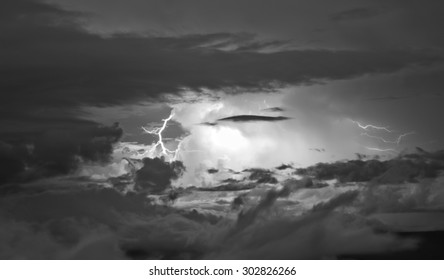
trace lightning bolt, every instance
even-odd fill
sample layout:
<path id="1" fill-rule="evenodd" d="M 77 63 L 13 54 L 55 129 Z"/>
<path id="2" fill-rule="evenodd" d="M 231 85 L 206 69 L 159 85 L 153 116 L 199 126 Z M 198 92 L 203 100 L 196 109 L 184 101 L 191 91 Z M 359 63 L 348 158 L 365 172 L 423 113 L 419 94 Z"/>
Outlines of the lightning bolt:
<path id="1" fill-rule="evenodd" d="M 416 133 L 413 131 L 412 131 L 398 135 L 394 140 L 388 140 L 388 139 L 381 136 L 374 135 L 367 132 L 361 133 L 361 136 L 365 136 L 371 138 L 376 139 L 386 144 L 396 145 L 400 145 L 401 141 L 406 137 Z M 366 131 L 373 130 L 385 131 L 387 133 L 393 133 L 396 132 L 391 130 L 387 127 L 383 126 L 379 126 L 371 124 L 365 124 L 365 125 L 357 121 L 350 119 L 349 119 L 351 122 L 355 124 L 360 128 Z M 398 151 L 392 148 L 383 148 L 369 147 L 365 147 L 366 149 L 374 151 L 383 152 L 387 152 L 398 153 Z"/>
<path id="2" fill-rule="evenodd" d="M 368 124 L 364 125 L 357 121 L 355 121 L 351 119 L 349 119 L 352 123 L 357 124 L 360 128 L 364 130 L 368 130 L 369 128 L 377 130 L 383 130 L 389 133 L 390 133 L 394 132 L 390 130 L 386 127 L 378 126 L 370 124 Z"/>
<path id="3" fill-rule="evenodd" d="M 361 133 L 361 136 L 367 136 L 367 137 L 376 139 L 388 144 L 394 144 L 399 145 L 404 137 L 408 136 L 409 135 L 415 134 L 415 132 L 413 131 L 399 135 L 396 139 L 397 140 L 387 140 L 382 137 L 377 136 L 368 134 L 369 133 Z"/>
<path id="4" fill-rule="evenodd" d="M 164 140 L 162 134 L 168 125 L 168 123 L 174 116 L 174 111 L 173 109 L 167 119 L 162 119 L 163 123 L 161 127 L 155 128 L 151 130 L 145 127 L 141 127 L 146 134 L 157 135 L 158 139 L 158 140 L 151 148 L 148 153 L 152 158 L 155 154 L 160 146 L 160 153 L 171 161 L 172 161 L 176 160 L 179 154 L 181 146 L 181 139 L 176 149 L 173 151 L 165 147 Z"/>

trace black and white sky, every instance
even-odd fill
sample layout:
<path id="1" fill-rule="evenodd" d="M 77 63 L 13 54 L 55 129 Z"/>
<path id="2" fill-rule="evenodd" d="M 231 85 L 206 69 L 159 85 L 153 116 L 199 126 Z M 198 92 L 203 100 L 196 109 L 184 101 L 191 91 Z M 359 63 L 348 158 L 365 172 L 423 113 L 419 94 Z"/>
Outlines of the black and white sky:
<path id="1" fill-rule="evenodd" d="M 24 167 L 23 156 L 19 156 L 21 148 L 35 149 L 39 160 L 65 161 L 74 155 L 89 160 L 102 160 L 109 155 L 111 144 L 119 140 L 148 145 L 156 139 L 143 133 L 142 126 L 160 122 L 174 110 L 173 119 L 165 132 L 168 139 L 184 139 L 182 159 L 186 166 L 225 164 L 229 167 L 268 166 L 289 162 L 303 165 L 352 157 L 357 153 L 387 156 L 418 146 L 428 150 L 442 149 L 444 141 L 442 122 L 444 118 L 444 38 L 442 34 L 444 3 L 440 1 L 392 0 L 273 0 L 192 0 L 188 1 L 170 0 L 3 0 L 0 4 L 0 59 L 1 63 L 0 88 L 0 127 L 1 151 L 6 162 L 18 157 L 16 170 Z M 103 138 L 100 143 L 89 141 L 99 135 Z M 74 148 L 80 144 L 88 147 L 80 152 Z M 70 163 L 59 168 L 70 169 Z M 54 158 L 54 149 L 60 153 Z"/>
<path id="2" fill-rule="evenodd" d="M 442 242 L 444 227 L 444 35 L 444 2 L 436 0 L 43 0 L 0 0 L 0 259 L 265 259 L 444 258 Z"/>

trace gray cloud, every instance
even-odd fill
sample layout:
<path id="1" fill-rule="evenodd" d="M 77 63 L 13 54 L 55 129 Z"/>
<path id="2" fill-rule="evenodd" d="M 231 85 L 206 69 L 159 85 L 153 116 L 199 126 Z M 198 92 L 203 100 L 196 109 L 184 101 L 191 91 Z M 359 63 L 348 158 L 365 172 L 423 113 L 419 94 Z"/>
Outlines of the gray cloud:
<path id="1" fill-rule="evenodd" d="M 261 111 L 277 112 L 281 112 L 285 111 L 283 108 L 279 107 L 269 107 L 271 108 L 266 108 Z"/>
<path id="2" fill-rule="evenodd" d="M 68 126 L 64 128 L 53 128 L 35 135 L 25 134 L 20 134 L 20 141 L 9 143 L 0 141 L 0 184 L 11 181 L 26 181 L 38 179 L 44 177 L 66 174 L 74 170 L 83 162 L 97 162 L 104 163 L 108 162 L 113 149 L 113 145 L 119 140 L 122 135 L 122 130 L 117 124 L 109 127 L 101 126 L 92 123 L 78 127 Z"/>
<path id="3" fill-rule="evenodd" d="M 270 122 L 281 121 L 290 119 L 290 118 L 283 116 L 278 116 L 276 117 L 270 116 L 250 115 L 238 115 L 236 116 L 232 116 L 224 118 L 218 119 L 218 121 L 223 121 L 242 122 L 252 122 L 261 121 Z"/>

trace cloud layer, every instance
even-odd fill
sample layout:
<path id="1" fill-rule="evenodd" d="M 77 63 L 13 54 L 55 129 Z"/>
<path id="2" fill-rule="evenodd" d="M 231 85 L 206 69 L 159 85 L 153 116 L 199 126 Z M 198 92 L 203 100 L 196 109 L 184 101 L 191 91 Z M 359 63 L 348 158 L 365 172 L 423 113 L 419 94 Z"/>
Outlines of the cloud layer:
<path id="1" fill-rule="evenodd" d="M 3 93 L 1 101 L 4 107 L 14 109 L 20 105 L 21 110 L 57 106 L 100 105 L 119 104 L 141 99 L 158 98 L 161 94 L 178 92 L 184 88 L 200 89 L 205 88 L 218 89 L 226 87 L 241 87 L 254 88 L 271 87 L 276 84 L 303 84 L 332 79 L 344 79 L 362 75 L 393 72 L 413 65 L 433 63 L 438 58 L 434 55 L 409 51 L 371 51 L 291 50 L 268 53 L 260 53 L 252 51 L 223 51 L 219 49 L 225 45 L 236 45 L 245 40 L 252 41 L 251 36 L 227 33 L 192 35 L 177 37 L 142 37 L 131 34 L 126 34 L 104 37 L 86 32 L 79 23 L 80 19 L 76 13 L 67 12 L 57 7 L 31 0 L 4 1 L 2 10 L 9 15 L 3 18 L 2 33 L 0 38 L 4 43 L 2 58 L 4 69 L 8 69 L 2 76 L 0 87 Z M 23 105 L 24 95 L 28 101 Z"/>

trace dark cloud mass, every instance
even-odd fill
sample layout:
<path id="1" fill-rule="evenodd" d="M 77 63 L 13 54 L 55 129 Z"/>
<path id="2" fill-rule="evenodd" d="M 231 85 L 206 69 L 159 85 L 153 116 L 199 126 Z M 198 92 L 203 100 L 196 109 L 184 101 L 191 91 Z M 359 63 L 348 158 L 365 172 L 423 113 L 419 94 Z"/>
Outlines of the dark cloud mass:
<path id="1" fill-rule="evenodd" d="M 83 104 L 94 105 L 119 104 L 145 98 L 157 98 L 164 93 L 176 93 L 182 88 L 199 88 L 248 87 L 256 88 L 271 85 L 275 83 L 305 84 L 327 79 L 342 79 L 368 74 L 392 72 L 416 64 L 429 64 L 436 60 L 436 56 L 408 51 L 364 51 L 298 50 L 269 53 L 221 51 L 211 47 L 224 41 L 233 44 L 244 39 L 241 35 L 228 33 L 193 35 L 178 37 L 141 37 L 131 34 L 116 35 L 104 38 L 83 30 L 77 14 L 68 12 L 51 5 L 29 0 L 2 1 L 2 12 L 8 15 L 2 19 L 2 59 L 3 69 L 0 88 L 3 92 L 1 102 L 8 111 L 18 108 L 22 111 L 55 106 L 73 107 Z M 27 99 L 26 105 L 22 102 L 24 95 Z"/>
<path id="2" fill-rule="evenodd" d="M 181 161 L 174 161 L 170 163 L 166 162 L 163 158 L 143 158 L 143 167 L 136 172 L 136 186 L 139 190 L 143 190 L 147 191 L 151 193 L 159 193 L 163 192 L 166 188 L 171 186 L 171 181 L 178 178 L 182 175 L 185 169 Z"/>
<path id="3" fill-rule="evenodd" d="M 195 199 L 204 194 L 209 202 L 212 194 L 220 202 L 206 212 L 157 205 L 146 199 L 146 193 L 134 192 L 123 193 L 102 185 L 100 181 L 83 181 L 79 178 L 63 179 L 22 184 L 11 187 L 2 186 L 0 199 L 1 244 L 0 259 L 236 259 L 323 259 L 327 257 L 346 258 L 397 257 L 396 252 L 407 258 L 432 257 L 434 252 L 442 256 L 441 246 L 429 252 L 421 251 L 425 242 L 419 240 L 420 232 L 411 237 L 401 234 L 409 230 L 408 226 L 425 220 L 438 237 L 442 236 L 442 223 L 437 222 L 442 218 L 442 190 L 440 186 L 442 178 L 439 174 L 423 176 L 422 171 L 429 168 L 443 170 L 443 152 L 420 151 L 388 162 L 362 161 L 352 161 L 314 167 L 306 170 L 308 177 L 299 180 L 291 179 L 285 180 L 280 188 L 268 187 L 276 182 L 253 183 L 278 173 L 264 169 L 246 169 L 249 180 L 231 180 L 213 189 L 199 189 L 193 188 L 178 190 L 180 196 L 171 198 L 178 199 L 190 197 Z M 137 181 L 168 185 L 168 180 L 177 176 L 182 168 L 178 163 L 169 164 L 158 158 L 144 160 L 144 165 L 137 177 Z M 351 187 L 344 183 L 338 183 L 334 186 L 315 187 L 313 181 L 317 180 L 326 179 L 337 176 L 344 176 L 348 179 L 369 182 Z M 410 166 L 410 174 L 399 174 L 398 161 Z M 231 210 L 234 218 L 226 218 L 221 214 Z M 354 172 L 361 174 L 353 179 L 348 175 Z M 402 181 L 414 179 L 419 181 L 406 184 Z M 233 200 L 226 203 L 222 200 L 231 196 Z M 431 214 L 427 209 L 439 210 Z M 166 195 L 164 189 L 157 194 Z M 407 216 L 414 220 L 403 221 Z"/>
<path id="4" fill-rule="evenodd" d="M 290 119 L 290 118 L 283 116 L 279 116 L 275 117 L 271 116 L 251 115 L 239 115 L 235 116 L 232 116 L 224 118 L 218 119 L 218 121 L 223 121 L 242 122 L 255 122 L 259 121 L 270 122 L 282 121 Z"/>
<path id="5" fill-rule="evenodd" d="M 36 135 L 25 135 L 26 139 L 10 144 L 4 142 L 0 142 L 0 161 L 1 165 L 0 174 L 0 184 L 9 181 L 26 181 L 38 179 L 44 177 L 67 174 L 75 170 L 82 163 L 95 162 L 104 163 L 108 162 L 113 149 L 113 145 L 119 140 L 122 135 L 122 129 L 116 125 L 109 127 L 92 124 L 88 126 L 84 125 L 80 127 L 70 127 L 47 130 Z"/>
<path id="6" fill-rule="evenodd" d="M 237 116 L 232 116 L 218 119 L 217 121 L 213 122 L 205 122 L 201 123 L 201 125 L 208 126 L 216 126 L 221 122 L 232 122 L 238 123 L 259 122 L 275 122 L 288 120 L 291 118 L 283 116 L 279 116 L 273 117 L 273 116 L 251 115 L 235 115 Z"/>

